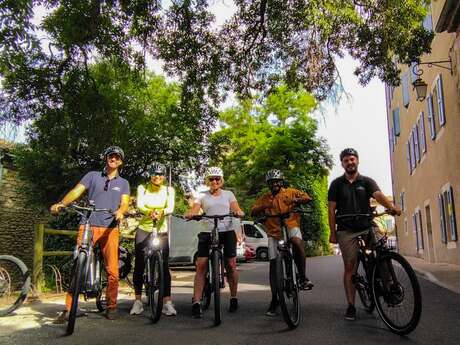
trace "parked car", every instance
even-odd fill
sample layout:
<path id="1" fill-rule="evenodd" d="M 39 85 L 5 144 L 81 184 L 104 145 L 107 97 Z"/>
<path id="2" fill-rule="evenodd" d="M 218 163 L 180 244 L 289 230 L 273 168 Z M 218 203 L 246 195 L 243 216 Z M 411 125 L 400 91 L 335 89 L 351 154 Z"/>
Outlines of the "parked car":
<path id="1" fill-rule="evenodd" d="M 262 225 L 255 223 L 251 221 L 243 221 L 243 227 L 245 235 L 245 240 L 246 244 L 250 246 L 255 250 L 256 258 L 257 260 L 261 260 L 265 261 L 268 260 L 268 238 L 266 233 L 264 230 Z"/>
<path id="2" fill-rule="evenodd" d="M 246 261 L 245 253 L 246 249 L 246 246 L 244 241 L 243 241 L 237 244 L 237 250 L 236 254 L 237 254 L 236 258 L 238 262 Z"/>
<path id="3" fill-rule="evenodd" d="M 256 253 L 255 249 L 251 245 L 247 244 L 245 246 L 245 250 L 244 257 L 245 255 L 245 260 L 248 261 L 256 259 Z"/>

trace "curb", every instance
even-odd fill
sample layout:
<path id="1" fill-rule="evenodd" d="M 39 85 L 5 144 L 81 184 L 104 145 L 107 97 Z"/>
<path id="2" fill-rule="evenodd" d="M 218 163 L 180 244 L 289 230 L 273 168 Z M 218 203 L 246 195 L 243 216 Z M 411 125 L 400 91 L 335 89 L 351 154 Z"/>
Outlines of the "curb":
<path id="1" fill-rule="evenodd" d="M 413 267 L 414 271 L 419 274 L 423 278 L 434 284 L 451 291 L 455 293 L 460 294 L 460 289 L 448 284 L 442 282 L 438 279 L 430 272 L 424 271 L 418 268 Z"/>

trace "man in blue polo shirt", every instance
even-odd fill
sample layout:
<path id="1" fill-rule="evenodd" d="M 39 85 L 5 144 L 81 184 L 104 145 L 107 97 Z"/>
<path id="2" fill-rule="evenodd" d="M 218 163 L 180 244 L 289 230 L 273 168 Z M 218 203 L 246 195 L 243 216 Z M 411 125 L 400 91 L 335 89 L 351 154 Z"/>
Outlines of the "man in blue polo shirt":
<path id="1" fill-rule="evenodd" d="M 79 198 L 87 190 L 89 200 L 93 201 L 96 208 L 107 208 L 117 210 L 112 214 L 97 212 L 91 214 L 90 221 L 93 237 L 93 243 L 99 243 L 104 257 L 108 279 L 108 283 L 106 295 L 107 301 L 107 308 L 106 317 L 111 320 L 115 319 L 116 315 L 116 308 L 118 289 L 118 253 L 119 237 L 118 222 L 123 219 L 128 209 L 129 203 L 130 188 L 127 180 L 119 176 L 119 169 L 123 163 L 124 157 L 124 153 L 122 149 L 116 146 L 111 146 L 105 150 L 104 155 L 105 166 L 103 171 L 94 171 L 88 172 L 74 188 L 58 203 L 51 206 L 51 212 L 56 213 L 62 208 L 68 205 Z M 68 315 L 72 301 L 72 295 L 67 292 L 66 301 L 66 308 L 55 321 L 57 323 L 63 323 L 67 321 Z M 85 219 L 81 220 L 77 242 L 78 244 L 81 240 L 84 229 Z"/>

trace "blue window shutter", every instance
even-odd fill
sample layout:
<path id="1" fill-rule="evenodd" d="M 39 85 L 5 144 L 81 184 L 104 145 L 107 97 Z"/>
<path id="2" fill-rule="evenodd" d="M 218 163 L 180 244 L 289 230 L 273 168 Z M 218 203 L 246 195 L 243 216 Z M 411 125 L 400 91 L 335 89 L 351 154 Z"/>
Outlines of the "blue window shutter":
<path id="1" fill-rule="evenodd" d="M 415 157 L 417 162 L 420 162 L 421 155 L 420 154 L 419 137 L 418 126 L 417 123 L 413 129 L 414 143 Z"/>
<path id="2" fill-rule="evenodd" d="M 440 222 L 441 236 L 441 240 L 443 243 L 447 243 L 447 237 L 446 228 L 444 208 L 443 199 L 442 194 L 438 194 L 438 199 L 440 218 Z"/>
<path id="3" fill-rule="evenodd" d="M 427 151 L 427 147 L 425 129 L 424 118 L 424 114 L 425 113 L 421 112 L 419 122 L 420 141 L 420 145 L 421 147 L 422 153 L 425 153 Z"/>
<path id="4" fill-rule="evenodd" d="M 408 107 L 410 99 L 409 96 L 409 82 L 408 73 L 405 73 L 402 77 L 402 87 L 403 105 L 406 107 Z"/>
<path id="5" fill-rule="evenodd" d="M 390 128 L 389 135 L 389 142 L 391 151 L 394 152 L 394 141 L 393 136 L 394 138 L 394 132 L 393 128 Z"/>
<path id="6" fill-rule="evenodd" d="M 410 151 L 410 139 L 409 139 L 406 146 L 406 158 L 407 158 L 409 174 L 412 174 L 412 167 Z"/>
<path id="7" fill-rule="evenodd" d="M 413 130 L 411 131 L 410 140 L 411 156 L 412 170 L 414 170 L 416 166 L 415 148 L 414 136 L 414 132 Z"/>
<path id="8" fill-rule="evenodd" d="M 455 211 L 455 206 L 454 202 L 453 189 L 451 185 L 448 191 L 448 214 L 450 226 L 451 233 L 451 237 L 453 241 L 457 241 L 458 237 L 457 236 L 457 229 Z"/>
<path id="9" fill-rule="evenodd" d="M 442 76 L 443 75 L 439 75 L 437 80 L 436 81 L 437 99 L 438 105 L 437 103 L 438 110 L 439 122 L 440 126 L 441 126 L 445 125 L 446 121 L 445 110 L 445 106 L 443 93 Z"/>
<path id="10" fill-rule="evenodd" d="M 393 110 L 393 124 L 394 132 L 395 136 L 399 136 L 400 134 L 400 119 L 399 108 L 397 108 Z"/>
<path id="11" fill-rule="evenodd" d="M 433 102 L 432 97 L 430 94 L 427 98 L 428 117 L 430 132 L 431 138 L 433 141 L 436 137 L 436 128 L 434 116 Z"/>

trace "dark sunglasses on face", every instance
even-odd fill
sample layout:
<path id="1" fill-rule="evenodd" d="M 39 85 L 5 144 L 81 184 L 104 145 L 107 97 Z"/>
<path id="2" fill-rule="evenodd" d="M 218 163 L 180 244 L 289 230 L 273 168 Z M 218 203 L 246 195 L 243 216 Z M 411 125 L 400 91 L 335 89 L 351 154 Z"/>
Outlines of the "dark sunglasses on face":
<path id="1" fill-rule="evenodd" d="M 153 176 L 160 176 L 160 177 L 164 176 L 164 173 L 160 172 L 154 172 L 150 175 Z"/>
<path id="2" fill-rule="evenodd" d="M 221 182 L 221 177 L 209 177 L 208 179 L 210 182 L 215 181 L 219 182 L 220 180 Z"/>

